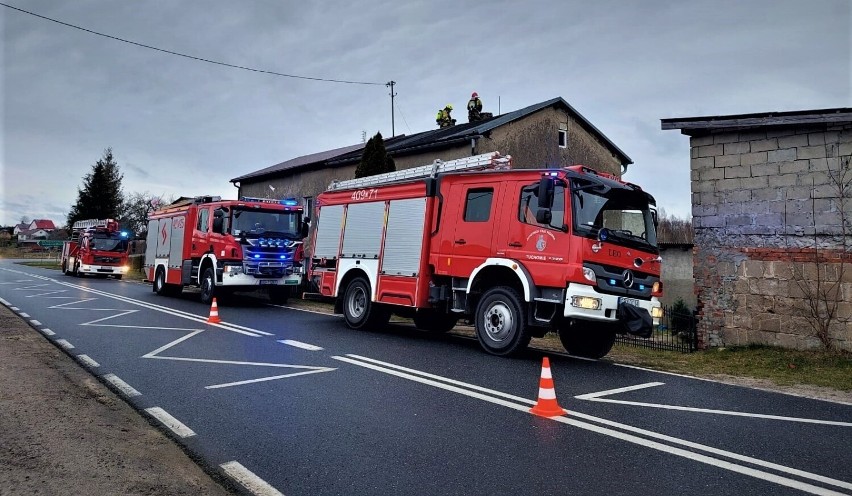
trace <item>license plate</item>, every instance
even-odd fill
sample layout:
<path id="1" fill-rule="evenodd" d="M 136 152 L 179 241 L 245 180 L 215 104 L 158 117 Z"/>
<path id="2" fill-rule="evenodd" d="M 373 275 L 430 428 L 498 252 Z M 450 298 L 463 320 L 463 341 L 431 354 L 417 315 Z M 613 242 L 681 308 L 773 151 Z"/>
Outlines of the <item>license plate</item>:
<path id="1" fill-rule="evenodd" d="M 285 285 L 298 285 L 299 283 L 299 281 L 295 280 L 286 280 L 284 281 Z"/>
<path id="2" fill-rule="evenodd" d="M 260 280 L 260 285 L 277 285 L 279 281 L 275 280 Z"/>
<path id="3" fill-rule="evenodd" d="M 624 297 L 620 297 L 619 300 L 619 304 L 623 303 L 627 303 L 637 307 L 640 307 L 640 300 L 639 300 L 635 298 Z"/>

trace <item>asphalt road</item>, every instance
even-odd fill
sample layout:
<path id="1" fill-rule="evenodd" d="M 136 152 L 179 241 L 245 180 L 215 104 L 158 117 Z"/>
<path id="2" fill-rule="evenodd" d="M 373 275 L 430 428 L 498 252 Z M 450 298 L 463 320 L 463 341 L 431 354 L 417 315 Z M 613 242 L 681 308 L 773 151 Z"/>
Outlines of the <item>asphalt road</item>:
<path id="1" fill-rule="evenodd" d="M 547 419 L 528 413 L 538 394 L 543 354 L 533 350 L 516 359 L 495 358 L 481 351 L 475 341 L 456 336 L 432 337 L 403 324 L 369 332 L 350 331 L 338 317 L 267 305 L 264 299 L 243 298 L 219 304 L 220 326 L 205 323 L 210 310 L 191 293 L 178 298 L 157 297 L 147 285 L 124 281 L 66 277 L 58 272 L 0 262 L 0 299 L 105 381 L 112 381 L 135 408 L 168 413 L 164 420 L 186 448 L 258 494 L 314 495 L 499 494 L 852 494 L 852 405 L 820 401 L 560 355 L 550 355 L 557 399 L 568 415 Z"/>

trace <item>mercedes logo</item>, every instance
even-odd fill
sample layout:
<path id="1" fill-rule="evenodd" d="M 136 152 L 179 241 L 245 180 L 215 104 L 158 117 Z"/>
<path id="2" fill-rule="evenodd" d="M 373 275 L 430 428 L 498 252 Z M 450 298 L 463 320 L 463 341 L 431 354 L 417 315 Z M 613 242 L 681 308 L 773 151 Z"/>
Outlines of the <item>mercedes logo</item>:
<path id="1" fill-rule="evenodd" d="M 634 276 L 631 270 L 625 270 L 622 275 L 623 277 L 623 281 L 624 287 L 629 288 L 633 287 L 632 286 L 634 281 Z"/>

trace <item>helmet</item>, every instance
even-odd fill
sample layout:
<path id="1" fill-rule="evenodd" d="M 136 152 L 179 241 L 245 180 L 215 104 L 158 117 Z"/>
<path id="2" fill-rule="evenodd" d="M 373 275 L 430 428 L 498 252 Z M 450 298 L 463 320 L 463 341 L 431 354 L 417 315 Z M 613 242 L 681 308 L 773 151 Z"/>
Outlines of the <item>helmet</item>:
<path id="1" fill-rule="evenodd" d="M 453 108 L 453 106 L 451 104 L 447 104 L 445 108 L 445 109 L 452 110 Z"/>
<path id="2" fill-rule="evenodd" d="M 471 96 L 471 98 L 476 98 L 478 97 L 478 93 L 477 92 L 473 92 Z"/>

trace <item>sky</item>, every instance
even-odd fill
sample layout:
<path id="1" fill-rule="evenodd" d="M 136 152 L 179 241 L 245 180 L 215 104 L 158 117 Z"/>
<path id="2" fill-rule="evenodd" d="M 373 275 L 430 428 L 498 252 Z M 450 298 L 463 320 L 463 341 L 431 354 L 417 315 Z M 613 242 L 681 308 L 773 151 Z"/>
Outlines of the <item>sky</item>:
<path id="1" fill-rule="evenodd" d="M 688 218 L 690 211 L 689 137 L 659 128 L 663 118 L 852 107 L 852 4 L 847 0 L 619 0 L 540 0 L 506 1 L 429 0 L 383 1 L 200 0 L 128 2 L 99 0 L 0 0 L 10 5 L 69 24 L 149 46 L 224 63 L 292 75 L 378 84 L 349 84 L 285 77 L 202 62 L 110 39 L 0 6 L 0 96 L 0 225 L 14 225 L 24 217 L 64 221 L 85 175 L 110 146 L 124 175 L 123 191 L 176 197 L 212 194 L 233 199 L 238 192 L 228 180 L 296 157 L 362 142 L 362 134 L 391 136 L 391 100 L 385 82 L 395 81 L 395 134 L 409 134 L 435 129 L 434 113 L 449 102 L 462 112 L 472 90 L 479 93 L 486 111 L 504 113 L 561 96 L 634 160 L 623 179 L 642 185 L 668 214 Z"/>

